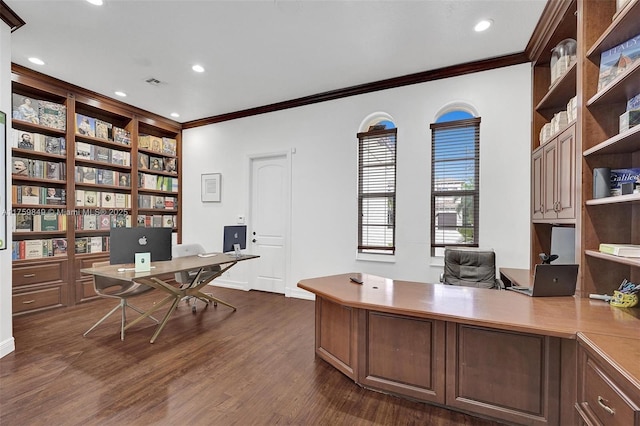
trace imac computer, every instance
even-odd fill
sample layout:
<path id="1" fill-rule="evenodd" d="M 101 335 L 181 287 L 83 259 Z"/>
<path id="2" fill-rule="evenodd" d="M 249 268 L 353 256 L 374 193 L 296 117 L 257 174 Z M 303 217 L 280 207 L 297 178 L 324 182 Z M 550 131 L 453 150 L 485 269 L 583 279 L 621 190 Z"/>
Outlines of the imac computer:
<path id="1" fill-rule="evenodd" d="M 246 249 L 246 225 L 235 225 L 233 226 L 224 226 L 223 253 L 233 252 L 237 255 L 240 255 L 240 250 Z"/>
<path id="2" fill-rule="evenodd" d="M 135 257 L 136 253 L 151 253 L 150 258 L 151 262 L 172 260 L 172 228 L 165 228 L 141 227 L 127 228 L 124 227 L 120 228 L 112 228 L 110 232 L 110 264 L 130 264 L 135 263 Z"/>

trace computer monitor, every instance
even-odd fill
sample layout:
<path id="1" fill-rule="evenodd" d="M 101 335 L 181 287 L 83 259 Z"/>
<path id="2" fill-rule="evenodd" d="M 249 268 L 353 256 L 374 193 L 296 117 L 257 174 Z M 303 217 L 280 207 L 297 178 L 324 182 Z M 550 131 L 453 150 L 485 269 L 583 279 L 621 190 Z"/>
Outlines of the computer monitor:
<path id="1" fill-rule="evenodd" d="M 226 253 L 235 251 L 234 245 L 239 243 L 240 249 L 246 249 L 246 225 L 236 225 L 232 226 L 224 226 L 223 252 Z"/>
<path id="2" fill-rule="evenodd" d="M 150 253 L 151 262 L 172 260 L 172 228 L 151 228 L 139 227 L 129 228 L 123 227 L 121 228 L 112 228 L 110 232 L 110 264 L 129 264 L 135 263 L 135 253 Z"/>

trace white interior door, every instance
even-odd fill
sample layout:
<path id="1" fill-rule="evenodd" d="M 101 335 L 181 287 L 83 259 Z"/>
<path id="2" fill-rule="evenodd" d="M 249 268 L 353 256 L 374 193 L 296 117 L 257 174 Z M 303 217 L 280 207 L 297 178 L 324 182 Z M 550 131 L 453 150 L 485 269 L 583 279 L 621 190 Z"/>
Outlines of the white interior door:
<path id="1" fill-rule="evenodd" d="M 290 183 L 289 162 L 286 154 L 251 158 L 251 179 L 250 234 L 247 239 L 251 246 L 249 251 L 260 256 L 255 265 L 256 277 L 252 280 L 254 289 L 284 294 L 286 281 L 288 231 L 290 204 Z"/>

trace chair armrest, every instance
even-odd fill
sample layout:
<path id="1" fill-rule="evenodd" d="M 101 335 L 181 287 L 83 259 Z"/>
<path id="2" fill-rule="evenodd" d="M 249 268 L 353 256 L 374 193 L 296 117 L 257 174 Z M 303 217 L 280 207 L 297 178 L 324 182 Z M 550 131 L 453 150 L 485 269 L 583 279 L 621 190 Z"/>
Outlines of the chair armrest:
<path id="1" fill-rule="evenodd" d="M 444 273 L 442 273 L 441 272 L 439 281 L 442 283 L 444 283 Z"/>

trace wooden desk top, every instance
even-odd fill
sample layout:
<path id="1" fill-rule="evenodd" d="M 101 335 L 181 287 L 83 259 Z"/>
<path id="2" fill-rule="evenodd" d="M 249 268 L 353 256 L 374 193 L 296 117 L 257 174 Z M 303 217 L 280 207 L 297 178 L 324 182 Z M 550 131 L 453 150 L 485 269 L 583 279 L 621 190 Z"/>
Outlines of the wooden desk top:
<path id="1" fill-rule="evenodd" d="M 418 317 L 430 318 L 507 330 L 575 339 L 578 332 L 592 333 L 636 339 L 640 339 L 640 314 L 638 308 L 624 309 L 613 307 L 602 301 L 576 297 L 530 297 L 515 292 L 394 280 L 372 275 L 352 273 L 303 280 L 298 283 L 298 287 L 345 306 Z M 349 277 L 360 277 L 365 282 L 361 285 L 350 282 Z"/>
<path id="2" fill-rule="evenodd" d="M 225 254 L 216 254 L 215 256 L 207 257 L 191 256 L 176 258 L 169 261 L 157 262 L 152 262 L 153 269 L 147 272 L 136 272 L 132 270 L 120 270 L 124 268 L 128 269 L 133 268 L 134 264 L 101 266 L 90 268 L 81 269 L 81 272 L 93 275 L 115 279 L 128 281 L 132 281 L 138 278 L 143 278 L 152 277 L 213 266 L 220 265 L 257 258 L 260 257 L 255 255 L 244 255 L 239 258 Z"/>

